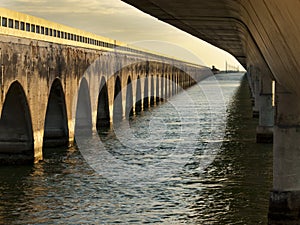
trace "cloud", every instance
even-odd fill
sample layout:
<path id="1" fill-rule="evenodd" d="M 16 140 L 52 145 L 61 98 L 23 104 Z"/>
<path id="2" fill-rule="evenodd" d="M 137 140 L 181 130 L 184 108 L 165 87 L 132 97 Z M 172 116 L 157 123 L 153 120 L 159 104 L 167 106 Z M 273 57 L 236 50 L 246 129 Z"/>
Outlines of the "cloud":
<path id="1" fill-rule="evenodd" d="M 32 0 L 34 1 L 28 0 L 15 0 L 14 2 L 17 4 L 26 4 L 28 3 L 32 4 L 30 3 L 37 4 L 38 2 L 38 4 L 42 3 L 46 3 L 48 1 L 46 0 Z"/>
<path id="2" fill-rule="evenodd" d="M 117 14 L 129 14 L 133 11 L 137 11 L 136 9 L 124 3 L 119 0 L 91 0 L 87 1 L 77 0 L 2 0 L 2 6 L 8 8 L 23 12 L 32 14 L 39 13 L 90 13 L 96 13 L 101 15 L 104 14 L 110 15 Z"/>

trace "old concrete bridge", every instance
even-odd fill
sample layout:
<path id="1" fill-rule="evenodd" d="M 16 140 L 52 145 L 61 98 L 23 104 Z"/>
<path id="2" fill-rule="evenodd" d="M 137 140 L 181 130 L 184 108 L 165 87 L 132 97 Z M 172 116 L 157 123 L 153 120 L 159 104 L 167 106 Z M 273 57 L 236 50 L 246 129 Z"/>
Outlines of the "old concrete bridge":
<path id="1" fill-rule="evenodd" d="M 176 0 L 172 1 L 162 0 L 122 0 L 152 15 L 185 31 L 232 53 L 247 70 L 248 75 L 251 79 L 253 94 L 255 101 L 254 111 L 259 112 L 258 141 L 268 137 L 272 130 L 273 111 L 271 106 L 272 81 L 276 82 L 274 141 L 273 147 L 274 151 L 273 168 L 273 190 L 271 194 L 269 224 L 300 224 L 300 134 L 299 130 L 300 122 L 300 103 L 299 99 L 300 93 L 300 47 L 300 13 L 300 2 L 296 0 L 208 0 Z"/>
<path id="2" fill-rule="evenodd" d="M 212 74 L 209 69 L 128 46 L 124 44 L 85 32 L 5 9 L 1 9 L 0 44 L 1 79 L 0 106 L 1 117 L 0 126 L 0 163 L 14 163 L 37 162 L 43 158 L 43 146 L 72 145 L 74 141 L 76 129 L 88 131 L 107 126 L 168 98 L 183 89 Z"/>

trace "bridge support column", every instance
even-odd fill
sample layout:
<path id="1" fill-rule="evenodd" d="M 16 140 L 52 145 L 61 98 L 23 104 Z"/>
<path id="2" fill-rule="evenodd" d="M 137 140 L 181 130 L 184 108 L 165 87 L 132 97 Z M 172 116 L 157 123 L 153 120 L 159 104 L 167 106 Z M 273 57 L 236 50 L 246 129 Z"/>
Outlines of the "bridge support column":
<path id="1" fill-rule="evenodd" d="M 253 118 L 259 118 L 260 102 L 260 80 L 259 75 L 257 70 L 252 69 L 251 74 L 253 85 L 254 99 L 253 114 Z"/>
<path id="2" fill-rule="evenodd" d="M 253 105 L 254 103 L 254 84 L 251 72 L 251 66 L 249 66 L 247 70 L 247 77 L 251 93 L 251 97 L 253 101 Z"/>
<path id="3" fill-rule="evenodd" d="M 299 96 L 293 93 L 289 92 L 279 85 L 276 85 L 276 119 L 274 128 L 273 167 L 273 190 L 270 196 L 269 213 L 268 217 L 270 225 L 286 224 L 284 225 L 295 224 L 300 224 L 300 146 L 300 107 Z"/>
<path id="4" fill-rule="evenodd" d="M 273 137 L 274 115 L 274 111 L 272 103 L 272 81 L 271 76 L 267 75 L 263 74 L 265 75 L 260 76 L 260 85 L 259 106 L 259 126 L 257 127 L 256 134 L 256 139 L 257 143 L 273 143 Z"/>
<path id="5" fill-rule="evenodd" d="M 258 71 L 255 67 L 251 65 L 251 66 L 248 67 L 247 73 L 247 77 L 249 85 L 251 92 L 252 101 L 253 107 L 253 118 L 259 118 L 260 102 L 260 77 Z"/>
<path id="6" fill-rule="evenodd" d="M 34 159 L 34 163 L 36 163 L 43 159 L 43 140 L 44 130 L 40 131 L 34 131 Z"/>
<path id="7" fill-rule="evenodd" d="M 68 136 L 69 136 L 68 145 L 70 147 L 75 145 L 75 126 L 73 120 L 74 119 L 70 119 L 68 122 L 69 133 Z"/>

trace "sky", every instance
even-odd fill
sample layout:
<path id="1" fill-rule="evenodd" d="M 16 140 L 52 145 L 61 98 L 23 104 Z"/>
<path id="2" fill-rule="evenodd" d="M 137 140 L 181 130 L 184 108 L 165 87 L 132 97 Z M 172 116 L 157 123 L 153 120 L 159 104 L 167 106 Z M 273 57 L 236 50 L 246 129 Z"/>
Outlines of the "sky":
<path id="1" fill-rule="evenodd" d="M 226 62 L 233 66 L 239 66 L 240 70 L 242 67 L 235 58 L 228 53 L 209 44 L 193 36 L 155 18 L 119 0 L 90 0 L 86 1 L 80 0 L 0 0 L 0 7 L 6 8 L 28 14 L 87 31 L 106 37 L 124 42 L 142 48 L 157 52 L 187 61 L 212 67 L 212 65 L 222 70 L 225 69 Z"/>

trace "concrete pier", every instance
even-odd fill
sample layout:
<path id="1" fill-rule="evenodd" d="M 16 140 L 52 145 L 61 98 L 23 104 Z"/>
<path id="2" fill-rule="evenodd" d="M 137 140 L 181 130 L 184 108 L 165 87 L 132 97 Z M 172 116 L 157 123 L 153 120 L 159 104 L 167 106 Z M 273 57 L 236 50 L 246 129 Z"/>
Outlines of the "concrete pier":
<path id="1" fill-rule="evenodd" d="M 253 86 L 253 98 L 254 102 L 253 109 L 253 118 L 259 118 L 260 112 L 261 97 L 260 94 L 261 85 L 260 80 L 259 71 L 253 67 L 252 66 L 251 74 L 251 78 Z"/>
<path id="2" fill-rule="evenodd" d="M 273 143 L 273 137 L 274 115 L 274 109 L 272 101 L 273 101 L 272 85 L 272 81 L 271 74 L 269 71 L 264 71 L 259 78 L 260 78 L 259 99 L 259 113 L 260 111 L 259 118 L 259 124 L 257 128 L 257 133 L 256 137 L 257 143 Z"/>
<path id="3" fill-rule="evenodd" d="M 298 95 L 287 90 L 278 83 L 276 86 L 276 117 L 274 131 L 273 180 L 273 189 L 271 193 L 270 199 L 269 220 L 269 224 L 299 224 L 300 216 L 300 163 L 299 165 L 300 157 L 300 116 L 300 110 L 299 97 Z"/>

